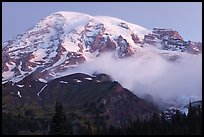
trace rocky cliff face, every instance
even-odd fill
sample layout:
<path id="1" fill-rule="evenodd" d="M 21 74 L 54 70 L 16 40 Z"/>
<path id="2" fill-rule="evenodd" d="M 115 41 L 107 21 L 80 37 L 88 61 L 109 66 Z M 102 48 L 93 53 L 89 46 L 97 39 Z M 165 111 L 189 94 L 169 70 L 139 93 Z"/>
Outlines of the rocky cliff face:
<path id="1" fill-rule="evenodd" d="M 145 35 L 144 42 L 157 47 L 163 50 L 178 51 L 183 52 L 187 52 L 193 54 L 200 54 L 202 51 L 202 47 L 200 42 L 196 43 L 189 41 L 184 41 L 182 37 L 181 37 L 177 31 L 169 29 L 166 29 L 154 28 L 151 34 Z"/>

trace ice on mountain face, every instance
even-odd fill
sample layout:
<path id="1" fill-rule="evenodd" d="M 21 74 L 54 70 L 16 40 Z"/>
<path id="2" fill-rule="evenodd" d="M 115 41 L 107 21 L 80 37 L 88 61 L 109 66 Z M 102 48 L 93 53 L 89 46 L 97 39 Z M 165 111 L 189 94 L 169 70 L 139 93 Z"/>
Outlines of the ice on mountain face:
<path id="1" fill-rule="evenodd" d="M 62 44 L 62 45 L 67 51 L 72 52 L 78 52 L 79 50 L 79 48 L 77 44 L 73 42 L 72 43 L 69 37 L 66 37 Z"/>
<path id="2" fill-rule="evenodd" d="M 92 78 L 91 78 L 85 78 L 83 79 L 92 80 Z"/>
<path id="3" fill-rule="evenodd" d="M 16 45 L 11 47 L 11 45 L 8 50 L 8 52 L 12 52 L 16 50 L 25 48 L 27 45 L 21 43 L 23 42 L 19 41 L 16 40 L 12 45 Z"/>
<path id="4" fill-rule="evenodd" d="M 11 82 L 16 83 L 20 81 L 27 76 L 25 75 L 20 75 L 22 74 L 19 75 L 14 77 L 9 81 L 13 81 Z"/>
<path id="5" fill-rule="evenodd" d="M 40 82 L 47 83 L 47 81 L 41 78 L 38 79 Z"/>
<path id="6" fill-rule="evenodd" d="M 29 67 L 32 69 L 28 72 L 29 71 L 22 71 L 22 62 L 20 62 L 20 63 L 17 67 L 19 74 L 17 72 L 17 74 L 13 71 L 8 70 L 10 71 L 4 71 L 2 74 L 3 78 L 2 79 L 3 82 L 7 80 L 11 81 L 15 83 L 20 81 L 28 75 L 35 71 L 39 66 L 34 67 L 36 68 Z"/>
<path id="7" fill-rule="evenodd" d="M 9 71 L 13 71 L 11 70 L 14 69 L 16 66 L 14 62 L 10 62 L 6 63 L 6 65 L 7 66 Z"/>
<path id="8" fill-rule="evenodd" d="M 18 91 L 17 94 L 20 98 L 22 97 L 20 93 L 20 91 Z"/>
<path id="9" fill-rule="evenodd" d="M 8 70 L 7 71 L 3 71 L 2 75 L 3 77 L 2 81 L 4 81 L 12 78 L 13 76 L 14 78 L 14 71 L 11 71 L 16 67 L 15 63 L 11 62 L 10 63 L 6 63 L 6 65 L 8 68 Z"/>
<path id="10" fill-rule="evenodd" d="M 64 11 L 60 11 L 53 14 L 60 14 L 65 18 L 68 20 L 70 20 L 74 18 L 78 18 L 83 17 L 91 18 L 91 16 L 90 15 L 77 12 L 72 12 Z"/>
<path id="11" fill-rule="evenodd" d="M 39 90 L 41 91 L 37 93 L 38 97 L 42 91 L 47 87 L 47 83 L 45 86 L 43 86 L 41 90 Z"/>
<path id="12" fill-rule="evenodd" d="M 144 28 L 140 26 L 126 22 L 122 20 L 116 18 L 104 16 L 97 16 L 93 18 L 97 20 L 97 21 L 102 22 L 105 26 L 107 32 L 114 34 L 118 36 L 121 35 L 128 40 L 128 42 L 132 41 L 133 40 L 129 40 L 131 36 L 129 35 L 133 33 L 133 32 L 137 34 L 140 39 L 143 39 L 145 35 L 151 32 L 151 31 Z M 121 27 L 121 24 L 128 26 L 129 29 L 124 29 L 124 27 Z M 130 44 L 132 44 L 131 42 Z"/>
<path id="13" fill-rule="evenodd" d="M 200 50 L 196 47 L 193 47 L 194 50 L 198 52 Z"/>
<path id="14" fill-rule="evenodd" d="M 57 49 L 57 45 L 55 48 L 54 47 L 52 51 L 48 51 L 50 52 L 48 58 L 48 59 L 52 59 L 52 58 L 56 57 L 57 53 L 56 49 L 57 51 Z M 51 61 L 50 60 L 50 62 L 51 62 Z"/>
<path id="15" fill-rule="evenodd" d="M 19 66 L 18 64 L 18 69 L 21 75 L 23 75 L 27 72 L 23 71 L 22 70 L 22 62 L 20 62 Z"/>
<path id="16" fill-rule="evenodd" d="M 75 79 L 73 80 L 76 81 L 78 83 L 83 82 L 81 80 Z"/>
<path id="17" fill-rule="evenodd" d="M 45 49 L 38 49 L 38 50 L 33 52 L 32 55 L 34 55 L 34 58 L 31 59 L 30 62 L 43 61 L 45 60 L 42 58 L 46 57 L 46 54 Z"/>
<path id="18" fill-rule="evenodd" d="M 2 48 L 5 48 L 7 46 L 9 42 L 7 41 L 2 43 Z"/>
<path id="19" fill-rule="evenodd" d="M 36 31 L 40 29 L 42 26 L 46 27 L 50 27 L 58 29 L 59 28 L 62 26 L 63 26 L 65 18 L 64 20 L 64 18 L 61 14 L 53 13 L 55 14 L 51 14 L 51 15 L 47 17 L 42 19 L 36 26 L 32 28 L 32 30 L 36 30 Z"/>
<path id="20" fill-rule="evenodd" d="M 65 60 L 69 59 L 65 56 L 68 55 L 66 53 L 68 52 L 64 53 L 65 54 L 61 55 L 59 60 L 54 64 L 53 63 L 53 67 L 57 66 L 65 62 Z"/>
<path id="21" fill-rule="evenodd" d="M 97 80 L 95 80 L 99 83 L 101 81 Z"/>
<path id="22" fill-rule="evenodd" d="M 68 84 L 67 83 L 69 82 L 64 81 L 60 81 L 60 83 Z"/>
<path id="23" fill-rule="evenodd" d="M 22 87 L 24 87 L 24 85 L 15 85 L 21 88 Z"/>
<path id="24" fill-rule="evenodd" d="M 89 22 L 92 17 L 88 15 L 74 12 L 57 12 L 60 14 L 65 18 L 64 22 L 63 29 L 65 32 L 67 34 L 76 29 L 81 28 L 83 27 L 81 26 L 84 26 Z"/>
<path id="25" fill-rule="evenodd" d="M 112 39 L 116 38 L 116 36 L 122 35 L 128 42 L 130 44 L 134 46 L 135 45 L 132 39 L 131 34 L 134 32 L 141 38 L 139 39 L 143 39 L 145 34 L 149 33 L 150 31 L 146 29 L 136 25 L 128 23 L 119 19 L 114 18 L 110 17 L 105 17 L 97 16 L 93 17 L 82 14 L 69 12 L 58 12 L 61 14 L 66 18 L 66 22 L 64 26 L 65 31 L 66 30 L 65 35 L 67 32 L 67 34 L 71 33 L 72 29 L 73 28 L 79 32 L 82 32 L 83 30 L 83 26 L 82 28 L 80 27 L 87 24 L 86 33 L 84 38 L 86 43 L 85 45 L 89 45 L 94 41 L 93 37 L 100 33 L 103 31 L 103 27 L 106 29 L 104 33 L 106 34 L 110 34 L 110 35 Z M 90 47 L 88 46 L 85 48 L 90 49 Z M 124 30 L 124 27 L 129 28 Z M 72 43 L 69 43 L 69 45 L 72 45 Z M 69 50 L 73 50 L 71 49 L 66 49 Z M 64 47 L 67 48 L 67 46 Z M 74 48 L 71 46 L 70 46 L 70 47 Z"/>
<path id="26" fill-rule="evenodd" d="M 3 77 L 2 80 L 3 81 L 11 79 L 14 75 L 14 72 L 12 71 L 4 71 L 2 74 Z"/>
<path id="27" fill-rule="evenodd" d="M 8 82 L 9 81 L 2 81 L 2 85 Z"/>

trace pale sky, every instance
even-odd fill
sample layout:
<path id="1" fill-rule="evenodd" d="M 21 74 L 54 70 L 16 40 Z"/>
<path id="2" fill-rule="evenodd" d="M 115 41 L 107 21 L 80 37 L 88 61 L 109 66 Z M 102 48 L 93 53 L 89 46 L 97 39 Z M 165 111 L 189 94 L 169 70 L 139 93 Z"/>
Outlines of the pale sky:
<path id="1" fill-rule="evenodd" d="M 68 11 L 85 13 L 94 16 L 110 16 L 118 18 L 126 21 L 132 23 L 136 24 L 148 29 L 151 29 L 155 27 L 166 28 L 170 28 L 178 31 L 182 37 L 186 40 L 198 41 L 202 41 L 202 2 L 2 2 L 2 40 L 4 41 L 8 40 L 17 35 L 27 30 L 31 27 L 39 22 L 39 20 L 55 12 L 62 11 Z"/>

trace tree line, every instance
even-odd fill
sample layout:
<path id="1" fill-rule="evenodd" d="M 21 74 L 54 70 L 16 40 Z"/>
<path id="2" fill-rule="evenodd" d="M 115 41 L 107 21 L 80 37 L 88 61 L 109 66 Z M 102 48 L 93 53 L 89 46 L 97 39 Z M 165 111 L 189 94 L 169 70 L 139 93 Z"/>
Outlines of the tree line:
<path id="1" fill-rule="evenodd" d="M 61 103 L 57 102 L 55 106 L 55 111 L 51 119 L 37 119 L 32 116 L 28 114 L 24 116 L 19 114 L 17 116 L 13 116 L 10 114 L 2 114 L 2 133 L 5 135 L 29 134 L 54 135 L 202 135 L 202 110 L 201 106 L 195 107 L 192 106 L 191 101 L 189 104 L 188 111 L 188 115 L 182 114 L 179 110 L 172 116 L 170 120 L 166 119 L 164 113 L 160 114 L 158 113 L 154 113 L 151 118 L 152 119 L 146 120 L 142 120 L 138 119 L 133 121 L 129 120 L 128 125 L 120 127 L 116 127 L 113 125 L 107 126 L 106 121 L 107 119 L 99 115 L 91 120 L 93 121 L 85 120 L 85 122 L 81 122 L 81 119 L 77 118 L 76 114 L 72 113 L 67 115 Z"/>
<path id="2" fill-rule="evenodd" d="M 86 122 L 88 126 L 84 127 L 80 125 L 81 124 L 75 125 L 71 124 L 70 119 L 67 119 L 65 112 L 62 107 L 61 103 L 57 102 L 56 104 L 55 113 L 50 124 L 50 129 L 49 134 L 54 135 L 69 135 L 73 134 L 100 135 L 162 135 L 160 134 L 167 135 L 201 135 L 202 133 L 202 111 L 201 106 L 196 107 L 192 107 L 192 105 L 190 101 L 188 109 L 188 113 L 187 115 L 183 114 L 178 110 L 176 112 L 171 118 L 170 120 L 165 119 L 164 113 L 160 114 L 156 113 L 154 113 L 151 119 L 147 121 L 141 120 L 139 118 L 135 121 L 129 121 L 129 125 L 121 128 L 117 128 L 113 126 L 111 126 L 107 128 L 105 122 L 104 124 L 103 119 L 101 119 L 102 123 L 93 130 L 89 122 Z M 100 119 L 100 117 L 97 118 Z"/>

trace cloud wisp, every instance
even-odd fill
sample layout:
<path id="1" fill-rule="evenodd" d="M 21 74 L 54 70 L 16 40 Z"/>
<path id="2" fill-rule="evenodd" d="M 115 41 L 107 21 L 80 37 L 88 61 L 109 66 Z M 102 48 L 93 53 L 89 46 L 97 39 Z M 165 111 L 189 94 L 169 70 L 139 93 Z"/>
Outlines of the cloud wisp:
<path id="1" fill-rule="evenodd" d="M 115 58 L 114 53 L 105 53 L 96 58 L 87 61 L 76 68 L 67 71 L 66 74 L 76 73 L 80 72 L 88 74 L 92 74 L 95 72 L 109 74 L 114 80 L 119 82 L 122 86 L 128 89 L 138 96 L 140 97 L 147 93 L 152 95 L 154 97 L 160 97 L 165 100 L 176 97 L 183 96 L 190 97 L 192 96 L 201 98 L 202 94 L 202 59 L 201 55 L 182 54 L 180 58 L 173 62 L 165 59 L 161 56 L 157 54 L 151 53 L 145 52 L 147 53 L 142 53 L 134 56 L 122 59 Z"/>

